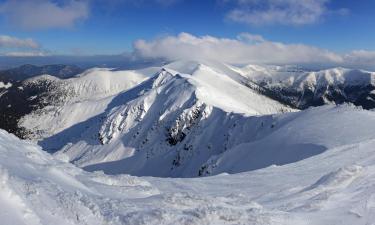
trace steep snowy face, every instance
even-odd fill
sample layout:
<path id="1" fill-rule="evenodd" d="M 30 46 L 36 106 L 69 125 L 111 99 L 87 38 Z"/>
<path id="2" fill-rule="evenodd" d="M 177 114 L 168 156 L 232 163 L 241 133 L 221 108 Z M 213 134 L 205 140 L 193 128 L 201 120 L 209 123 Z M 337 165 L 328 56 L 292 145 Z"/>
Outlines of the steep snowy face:
<path id="1" fill-rule="evenodd" d="M 301 109 L 307 108 L 311 106 L 318 106 L 326 104 L 333 104 L 352 103 L 358 106 L 361 106 L 366 109 L 370 109 L 375 108 L 375 97 L 374 93 L 375 87 L 375 73 L 359 70 L 353 70 L 341 68 L 336 68 L 313 72 L 306 71 L 293 67 L 274 67 L 248 66 L 238 70 L 243 76 L 247 78 L 249 83 L 255 82 L 263 88 L 262 92 L 270 96 L 283 102 Z"/>

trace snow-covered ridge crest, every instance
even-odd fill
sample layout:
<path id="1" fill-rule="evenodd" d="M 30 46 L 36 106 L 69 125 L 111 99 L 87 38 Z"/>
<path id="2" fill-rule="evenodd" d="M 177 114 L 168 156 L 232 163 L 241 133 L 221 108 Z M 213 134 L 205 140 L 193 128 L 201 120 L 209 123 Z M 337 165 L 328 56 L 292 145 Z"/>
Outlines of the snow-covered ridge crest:
<path id="1" fill-rule="evenodd" d="M 232 68 L 234 67 L 224 64 L 216 62 L 177 61 L 165 66 L 166 70 L 173 74 L 179 74 L 190 82 L 194 86 L 196 87 L 196 97 L 209 105 L 217 107 L 225 111 L 230 112 L 242 113 L 248 115 L 254 115 L 271 114 L 276 112 L 289 111 L 293 111 L 293 110 L 281 103 L 261 94 L 255 89 L 250 88 L 243 83 L 240 74 Z"/>
<path id="2" fill-rule="evenodd" d="M 72 100 L 75 101 L 107 97 L 128 89 L 147 79 L 151 75 L 137 72 L 138 71 L 116 71 L 110 68 L 92 68 L 72 78 L 66 79 L 60 79 L 54 76 L 46 75 L 37 76 L 26 80 L 25 83 L 28 84 L 40 85 L 41 82 L 54 82 L 54 86 L 66 92 L 71 93 Z"/>

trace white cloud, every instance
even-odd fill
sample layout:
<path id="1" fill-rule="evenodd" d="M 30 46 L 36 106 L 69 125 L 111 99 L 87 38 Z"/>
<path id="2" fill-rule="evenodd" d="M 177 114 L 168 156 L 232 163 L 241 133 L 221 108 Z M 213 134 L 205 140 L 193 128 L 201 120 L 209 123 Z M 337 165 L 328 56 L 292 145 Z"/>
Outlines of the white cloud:
<path id="1" fill-rule="evenodd" d="M 330 11 L 327 7 L 327 3 L 331 0 L 221 0 L 225 2 L 232 2 L 237 6 L 227 14 L 227 18 L 233 21 L 253 25 L 267 25 L 271 24 L 294 25 L 299 25 L 312 24 L 317 22 Z M 341 8 L 339 11 L 343 11 Z"/>
<path id="2" fill-rule="evenodd" d="M 88 1 L 70 0 L 65 0 L 63 4 L 58 4 L 54 1 L 48 0 L 8 0 L 1 4 L 0 5 L 0 12 L 11 24 L 24 29 L 37 29 L 60 28 L 72 27 L 78 21 L 88 18 L 89 12 L 89 8 Z"/>
<path id="3" fill-rule="evenodd" d="M 261 36 L 247 33 L 243 33 L 232 39 L 209 36 L 203 36 L 199 37 L 186 33 L 182 33 L 176 36 L 168 36 L 149 41 L 143 40 L 138 40 L 134 42 L 134 55 L 147 58 L 163 58 L 169 60 L 209 60 L 218 61 L 231 64 L 288 64 L 303 65 L 317 67 L 322 67 L 339 66 L 375 70 L 375 52 L 363 50 L 340 54 L 324 49 L 302 44 L 288 44 L 277 42 L 268 41 Z"/>
<path id="4" fill-rule="evenodd" d="M 5 35 L 0 35 L 0 48 L 32 48 L 34 49 L 39 48 L 39 44 L 37 43 L 33 40 L 28 38 L 29 39 L 22 39 Z"/>
<path id="5" fill-rule="evenodd" d="M 165 58 L 171 60 L 187 59 L 188 60 L 213 60 L 228 63 L 256 63 L 289 64 L 332 62 L 339 63 L 342 59 L 342 57 L 330 51 L 310 46 L 299 44 L 286 44 L 275 42 L 271 42 L 258 35 L 253 35 L 245 33 L 239 35 L 236 39 L 218 38 L 211 36 L 205 36 L 199 37 L 186 33 L 182 33 L 177 36 L 168 36 L 151 41 L 139 40 L 134 43 L 134 49 L 136 54 L 143 57 L 158 58 Z"/>

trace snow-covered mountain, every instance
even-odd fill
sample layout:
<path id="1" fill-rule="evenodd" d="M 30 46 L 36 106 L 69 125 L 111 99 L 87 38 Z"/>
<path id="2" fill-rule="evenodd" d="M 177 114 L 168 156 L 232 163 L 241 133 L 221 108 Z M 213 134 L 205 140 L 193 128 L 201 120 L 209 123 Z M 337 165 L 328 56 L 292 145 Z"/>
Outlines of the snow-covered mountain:
<path id="1" fill-rule="evenodd" d="M 66 79 L 55 79 L 65 71 L 72 71 L 61 65 L 38 67 L 32 69 L 30 75 L 24 75 L 25 77 L 34 76 L 34 71 L 41 71 L 52 72 L 46 76 L 35 77 L 15 83 L 0 81 L 0 127 L 23 138 L 36 136 L 45 137 L 49 135 L 39 134 L 45 132 L 42 124 L 36 124 L 34 128 L 26 131 L 19 123 L 26 115 L 67 112 L 69 104 L 77 108 L 76 115 L 81 117 L 80 122 L 88 119 L 94 115 L 101 114 L 114 96 L 132 87 L 162 71 L 163 67 L 153 67 L 139 70 L 125 71 L 118 71 L 107 69 L 95 69 L 89 70 L 74 78 Z M 246 86 L 249 90 L 277 101 L 292 108 L 304 109 L 310 106 L 318 106 L 326 104 L 332 104 L 351 103 L 369 109 L 374 108 L 374 73 L 363 71 L 338 68 L 314 72 L 302 70 L 296 67 L 264 66 L 250 65 L 242 68 L 213 62 L 202 62 L 180 61 L 165 66 L 172 70 L 174 74 L 192 74 L 199 66 L 208 68 L 221 74 L 233 81 L 239 83 L 241 87 Z M 237 105 L 221 105 L 226 111 L 247 112 L 251 107 L 252 101 L 242 98 Z M 226 89 L 225 85 L 208 95 L 218 96 L 215 103 L 230 102 L 230 99 L 221 99 L 221 93 Z M 71 124 L 61 125 L 59 129 L 47 132 L 54 134 L 75 124 L 74 119 Z M 82 102 L 97 101 L 82 112 Z M 203 75 L 204 83 L 211 83 L 209 76 Z M 60 120 L 66 120 L 67 116 L 62 115 Z M 32 67 L 25 66 L 17 69 Z M 235 109 L 231 107 L 243 107 Z M 103 102 L 98 101 L 107 99 Z M 209 100 L 206 96 L 205 100 Z"/>
<path id="2" fill-rule="evenodd" d="M 319 121 L 321 114 L 327 113 L 330 117 L 337 112 L 330 108 L 322 108 L 320 113 L 313 111 L 312 116 L 305 116 L 310 112 L 280 115 L 276 114 L 298 111 L 269 97 L 264 91 L 260 81 L 270 77 L 249 72 L 249 67 L 239 68 L 219 63 L 209 62 L 202 63 L 187 61 L 179 61 L 164 66 L 135 71 L 115 71 L 99 69 L 88 71 L 75 78 L 64 80 L 53 79 L 53 83 L 62 94 L 51 94 L 55 99 L 49 105 L 24 116 L 20 119 L 18 126 L 23 128 L 26 137 L 39 140 L 45 150 L 56 153 L 60 158 L 73 163 L 88 170 L 103 170 L 110 174 L 126 173 L 141 175 L 184 177 L 204 176 L 227 172 L 234 173 L 262 168 L 275 164 L 280 165 L 301 160 L 323 152 L 327 149 L 341 144 L 326 141 L 339 138 L 340 133 L 334 132 L 321 136 L 320 130 L 311 129 L 312 134 L 297 138 L 301 129 Z M 52 80 L 47 76 L 40 76 L 27 81 L 26 83 L 40 84 L 42 80 Z M 295 121 L 301 128 L 290 130 L 286 124 L 290 121 Z M 266 157 L 270 155 L 276 155 L 287 149 L 290 153 L 285 157 Z M 366 118 L 366 111 L 359 111 L 357 118 Z M 239 159 L 231 156 L 234 154 L 244 155 Z M 323 125 L 329 131 L 331 127 Z M 291 141 L 285 143 L 286 138 Z"/>
<path id="3" fill-rule="evenodd" d="M 300 129 L 310 126 L 309 121 L 319 122 L 320 116 L 314 111 L 310 119 L 305 118 L 309 110 L 303 113 L 282 113 L 299 111 L 294 108 L 305 108 L 312 105 L 343 103 L 358 103 L 356 96 L 372 88 L 374 73 L 339 68 L 315 72 L 307 72 L 294 67 L 248 66 L 241 68 L 216 62 L 177 61 L 164 66 L 125 71 L 95 68 L 68 79 L 62 79 L 48 75 L 37 76 L 23 81 L 19 86 L 8 88 L 0 99 L 3 120 L 2 127 L 22 137 L 39 141 L 45 150 L 56 153 L 60 158 L 73 163 L 88 170 L 103 170 L 108 173 L 129 173 L 135 175 L 142 175 L 184 177 L 204 176 L 227 172 L 234 173 L 262 168 L 274 164 L 283 164 L 297 161 L 319 154 L 335 145 L 327 144 L 326 140 L 336 139 L 339 133 L 333 132 L 324 136 L 319 136 L 319 130 L 311 130 L 312 134 L 298 139 L 299 129 L 287 130 L 285 125 L 290 119 L 300 124 Z M 275 154 L 286 149 L 291 153 L 285 158 L 270 157 L 266 160 L 258 160 Z M 371 118 L 364 120 L 366 113 L 358 112 L 358 120 L 370 122 Z M 243 154 L 241 160 L 231 156 L 234 154 Z M 335 110 L 326 113 L 322 107 L 322 113 L 335 114 Z M 358 90 L 348 95 L 347 90 Z M 365 98 L 371 102 L 371 93 Z M 285 144 L 286 139 L 295 140 Z M 16 97 L 20 100 L 8 102 Z M 307 150 L 303 152 L 297 152 L 302 148 Z M 7 118 L 11 114 L 15 119 Z"/>
<path id="4" fill-rule="evenodd" d="M 319 71 L 305 71 L 297 67 L 279 66 L 267 66 L 265 67 L 250 65 L 236 70 L 246 78 L 244 82 L 250 84 L 255 83 L 262 87 L 260 91 L 265 94 L 294 107 L 301 109 L 305 109 L 311 106 L 320 106 L 326 104 L 333 104 L 352 103 L 358 106 L 361 106 L 366 109 L 371 109 L 375 108 L 375 73 L 361 70 L 354 70 L 342 68 L 335 68 Z"/>
<path id="5" fill-rule="evenodd" d="M 117 173 L 125 172 L 140 175 L 171 176 L 200 176 L 202 168 L 212 156 L 220 154 L 238 144 L 251 138 L 240 139 L 234 136 L 230 137 L 231 128 L 236 126 L 236 119 L 258 115 L 267 115 L 294 110 L 249 88 L 237 81 L 235 77 L 227 73 L 222 73 L 223 69 L 213 69 L 206 65 L 193 62 L 178 62 L 167 65 L 159 70 L 152 78 L 129 90 L 109 97 L 101 94 L 101 98 L 96 98 L 89 82 L 84 81 L 85 87 L 91 94 L 88 99 L 82 99 L 83 94 L 75 95 L 80 97 L 79 101 L 70 102 L 66 100 L 61 106 L 45 108 L 22 118 L 19 124 L 29 133 L 31 138 L 44 138 L 40 143 L 47 151 L 56 151 L 63 148 L 64 156 L 78 165 L 85 167 L 114 161 L 129 160 L 132 163 L 122 163 L 123 166 L 117 166 Z M 115 77 L 126 79 L 134 78 L 134 74 L 123 74 Z M 165 165 L 159 170 L 152 169 L 159 164 Z M 123 80 L 122 85 L 130 83 Z M 237 130 L 241 129 L 240 123 Z"/>

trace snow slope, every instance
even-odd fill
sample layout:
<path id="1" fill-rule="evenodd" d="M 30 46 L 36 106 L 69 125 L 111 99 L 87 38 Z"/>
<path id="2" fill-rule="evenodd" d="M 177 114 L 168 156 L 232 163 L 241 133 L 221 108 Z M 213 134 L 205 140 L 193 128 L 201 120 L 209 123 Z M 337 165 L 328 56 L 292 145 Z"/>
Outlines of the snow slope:
<path id="1" fill-rule="evenodd" d="M 42 151 L 40 147 L 20 140 L 4 131 L 0 131 L 0 220 L 6 224 L 57 224 L 208 224 L 227 224 L 282 225 L 329 224 L 333 225 L 370 224 L 375 220 L 375 199 L 374 195 L 375 181 L 375 156 L 374 152 L 375 136 L 372 124 L 375 113 L 346 106 L 337 107 L 327 106 L 306 111 L 278 116 L 278 121 L 273 129 L 280 131 L 270 132 L 276 142 L 287 134 L 289 143 L 320 140 L 319 144 L 328 147 L 323 152 L 305 159 L 283 165 L 274 165 L 253 171 L 230 175 L 225 173 L 210 177 L 189 179 L 144 177 L 140 178 L 124 175 L 112 176 L 97 172 L 93 173 L 85 172 L 71 164 L 65 163 Z M 231 157 L 241 161 L 244 156 L 242 147 L 234 151 Z M 284 148 L 279 153 L 289 157 L 291 152 Z M 299 151 L 307 151 L 311 148 L 307 146 Z M 304 124 L 299 124 L 300 120 L 309 120 Z M 270 157 L 276 158 L 273 151 Z M 357 119 L 363 117 L 364 123 Z"/>

